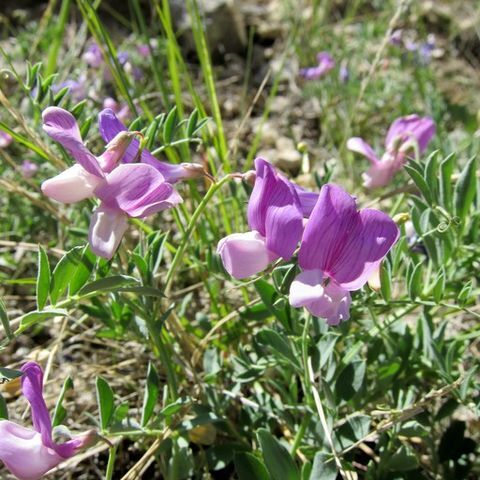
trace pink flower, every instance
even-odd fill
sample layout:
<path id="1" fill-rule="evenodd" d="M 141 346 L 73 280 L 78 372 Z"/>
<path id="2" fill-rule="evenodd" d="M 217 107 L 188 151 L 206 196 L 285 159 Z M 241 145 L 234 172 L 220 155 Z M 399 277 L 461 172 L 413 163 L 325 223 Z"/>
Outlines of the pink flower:
<path id="1" fill-rule="evenodd" d="M 315 80 L 320 78 L 324 76 L 331 70 L 335 67 L 335 61 L 331 55 L 327 52 L 321 52 L 317 55 L 318 65 L 314 67 L 305 68 L 300 70 L 300 75 L 307 80 Z"/>
<path id="2" fill-rule="evenodd" d="M 7 420 L 0 420 L 0 459 L 5 465 L 8 470 L 20 480 L 36 480 L 63 461 L 75 455 L 81 449 L 87 447 L 93 443 L 95 435 L 94 430 L 75 437 L 62 444 L 58 444 L 53 441 L 51 419 L 43 397 L 43 373 L 41 367 L 33 362 L 28 362 L 21 369 L 24 374 L 22 378 L 22 392 L 30 404 L 33 425 L 33 429 L 24 427 Z"/>
<path id="3" fill-rule="evenodd" d="M 110 97 L 104 98 L 103 105 L 103 109 L 111 109 L 120 121 L 127 121 L 130 116 L 130 111 L 128 105 L 125 103 L 120 103 Z"/>
<path id="4" fill-rule="evenodd" d="M 290 259 L 298 245 L 303 229 L 303 219 L 302 208 L 297 192 L 291 183 L 277 172 L 271 164 L 262 158 L 257 158 L 255 162 L 256 172 L 256 181 L 248 205 L 248 221 L 251 231 L 244 233 L 231 234 L 219 241 L 217 249 L 226 270 L 235 278 L 242 279 L 258 273 L 266 268 L 271 263 L 279 258 Z"/>
<path id="5" fill-rule="evenodd" d="M 28 160 L 24 160 L 21 166 L 22 173 L 25 178 L 30 178 L 34 176 L 37 172 L 39 168 L 38 165 Z"/>
<path id="6" fill-rule="evenodd" d="M 13 140 L 12 136 L 5 132 L 1 131 L 0 132 L 0 148 L 5 148 L 9 146 L 12 142 Z"/>
<path id="7" fill-rule="evenodd" d="M 153 166 L 145 163 L 131 163 L 119 164 L 128 155 L 132 155 L 132 159 L 136 158 L 139 145 L 136 140 L 136 151 L 129 150 L 133 143 L 136 132 L 119 131 L 109 143 L 105 152 L 99 157 L 95 157 L 84 145 L 75 119 L 71 113 L 58 107 L 49 107 L 43 113 L 44 130 L 70 153 L 77 163 L 55 177 L 43 182 L 41 187 L 44 194 L 62 203 L 74 203 L 90 197 L 96 197 L 102 202 L 94 212 L 91 219 L 89 231 L 89 242 L 94 253 L 108 259 L 112 258 L 127 228 L 129 216 L 142 218 L 162 210 L 174 207 L 183 200 L 161 172 Z M 165 170 L 169 171 L 169 165 L 165 163 Z M 162 163 L 155 159 L 154 162 Z"/>
<path id="8" fill-rule="evenodd" d="M 375 270 L 398 238 L 399 232 L 395 222 L 385 213 L 372 209 L 357 210 L 355 199 L 336 185 L 326 184 L 322 188 L 317 202 L 305 227 L 298 255 L 298 263 L 302 271 L 291 284 L 289 296 L 290 304 L 294 307 L 304 307 L 312 314 L 326 319 L 329 325 L 336 325 L 349 318 L 350 292 L 361 288 Z"/>
<path id="9" fill-rule="evenodd" d="M 385 152 L 380 160 L 369 144 L 365 142 L 362 138 L 356 137 L 350 138 L 347 142 L 347 148 L 353 151 L 361 154 L 369 159 L 371 163 L 369 170 L 362 175 L 365 188 L 373 188 L 385 186 L 389 183 L 397 171 L 401 170 L 408 160 L 407 153 L 418 148 L 418 153 L 422 154 L 435 133 L 436 129 L 434 121 L 429 117 L 421 117 L 414 114 L 405 117 L 401 117 L 394 121 L 388 130 L 385 142 Z"/>

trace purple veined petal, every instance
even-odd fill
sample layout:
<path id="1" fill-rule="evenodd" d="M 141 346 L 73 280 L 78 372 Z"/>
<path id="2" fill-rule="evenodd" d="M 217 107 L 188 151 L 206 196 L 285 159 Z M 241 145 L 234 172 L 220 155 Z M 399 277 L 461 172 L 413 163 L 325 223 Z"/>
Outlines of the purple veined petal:
<path id="1" fill-rule="evenodd" d="M 318 200 L 319 196 L 319 192 L 315 192 L 309 191 L 292 182 L 290 182 L 293 186 L 298 196 L 303 216 L 304 218 L 309 218 Z"/>
<path id="2" fill-rule="evenodd" d="M 352 137 L 347 141 L 346 146 L 348 149 L 354 152 L 359 153 L 367 158 L 374 164 L 380 161 L 371 146 L 360 137 Z"/>
<path id="3" fill-rule="evenodd" d="M 396 119 L 389 128 L 385 141 L 385 147 L 387 151 L 395 148 L 395 144 L 399 142 L 403 143 L 412 138 L 416 140 L 418 143 L 420 153 L 423 153 L 436 131 L 436 126 L 432 118 L 428 117 L 421 117 L 415 114 L 414 114 Z"/>
<path id="4" fill-rule="evenodd" d="M 0 459 L 5 465 L 8 470 L 20 480 L 37 480 L 65 459 L 42 442 L 41 434 L 31 429 L 26 428 L 6 420 L 0 420 Z"/>
<path id="5" fill-rule="evenodd" d="M 301 239 L 303 231 L 303 215 L 298 200 L 296 204 L 289 203 L 291 196 L 291 190 L 289 198 L 284 192 L 278 191 L 272 199 L 273 205 L 268 207 L 266 219 L 266 244 L 268 249 L 286 260 L 290 259 L 297 247 Z"/>
<path id="6" fill-rule="evenodd" d="M 324 276 L 322 271 L 318 269 L 313 270 L 306 270 L 297 275 L 291 284 L 289 294 L 289 304 L 296 308 L 308 306 L 323 296 L 324 290 L 323 286 Z"/>
<path id="7" fill-rule="evenodd" d="M 269 264 L 279 258 L 279 257 L 268 250 L 265 239 L 256 230 L 244 233 L 238 233 L 232 234 L 220 240 L 217 248 L 217 252 L 220 256 L 225 269 L 232 276 L 237 279 L 243 279 L 257 274 L 266 269 Z"/>
<path id="8" fill-rule="evenodd" d="M 372 209 L 364 209 L 359 212 L 358 216 L 360 220 L 350 232 L 347 241 L 343 243 L 343 248 L 337 255 L 329 275 L 343 288 L 350 291 L 359 289 L 366 283 L 370 275 L 378 266 L 399 237 L 399 230 L 394 221 L 386 214 L 380 211 Z"/>
<path id="9" fill-rule="evenodd" d="M 43 397 L 43 372 L 40 366 L 34 362 L 28 362 L 22 366 L 21 370 L 23 374 L 21 381 L 23 395 L 26 397 L 31 407 L 32 422 L 35 430 L 41 434 L 42 443 L 46 446 L 54 449 L 55 445 L 52 439 L 52 425 L 49 412 Z"/>
<path id="10" fill-rule="evenodd" d="M 47 196 L 61 203 L 75 203 L 93 196 L 93 193 L 96 187 L 103 182 L 103 179 L 86 171 L 81 165 L 77 164 L 67 169 L 56 176 L 46 180 L 41 185 L 41 190 Z"/>
<path id="11" fill-rule="evenodd" d="M 88 236 L 91 249 L 96 255 L 107 259 L 111 259 L 115 253 L 122 239 L 124 234 L 128 227 L 128 218 L 126 214 L 120 210 L 116 209 L 111 209 L 102 205 L 93 212 L 91 219 Z"/>
<path id="12" fill-rule="evenodd" d="M 119 166 L 106 176 L 105 180 L 95 191 L 96 196 L 101 199 L 104 206 L 113 210 L 117 209 L 121 210 L 131 217 L 143 217 L 165 209 L 174 207 L 182 201 L 181 197 L 155 168 L 146 164 L 125 164 Z"/>
<path id="13" fill-rule="evenodd" d="M 181 164 L 170 164 L 157 159 L 147 150 L 143 150 L 141 156 L 141 162 L 152 166 L 162 174 L 167 182 L 174 183 L 185 178 L 189 178 L 189 174 Z M 106 108 L 99 113 L 98 120 L 99 131 L 103 139 L 108 143 L 113 140 L 118 133 L 128 130 L 125 126 L 117 117 L 112 109 Z M 125 163 L 131 163 L 137 161 L 137 155 L 140 144 L 137 139 L 133 139 L 126 151 L 122 161 Z"/>
<path id="14" fill-rule="evenodd" d="M 264 158 L 258 158 L 254 160 L 256 173 L 254 186 L 248 203 L 247 212 L 248 223 L 251 229 L 260 232 L 261 236 L 265 236 L 265 217 L 268 198 L 266 193 L 267 185 L 267 180 L 266 178 L 272 167 Z"/>
<path id="15" fill-rule="evenodd" d="M 268 162 L 258 157 L 255 161 L 256 171 L 256 181 L 249 201 L 247 214 L 250 227 L 265 237 L 268 250 L 288 260 L 293 254 L 301 237 L 303 229 L 303 216 L 299 200 L 294 188 L 290 182 L 276 172 L 275 168 Z"/>
<path id="16" fill-rule="evenodd" d="M 305 227 L 298 257 L 299 266 L 304 270 L 312 270 L 319 269 L 329 275 L 338 255 L 342 250 L 345 243 L 347 243 L 351 232 L 355 230 L 360 220 L 357 211 L 355 199 L 339 187 L 333 184 L 326 184 L 321 189 L 319 198 Z"/>
<path id="17" fill-rule="evenodd" d="M 319 270 L 308 270 L 300 273 L 294 280 L 291 285 L 289 295 L 289 302 L 294 307 L 304 307 L 313 315 L 326 319 L 329 325 L 337 325 L 342 321 L 348 320 L 350 304 L 351 300 L 349 292 L 331 281 L 325 286 L 323 283 L 323 273 Z"/>
<path id="18" fill-rule="evenodd" d="M 78 163 L 88 172 L 99 177 L 103 177 L 103 173 L 95 157 L 85 146 L 82 141 L 76 118 L 69 112 L 59 107 L 48 107 L 42 112 L 43 125 L 43 129 L 52 139 L 61 144 Z"/>

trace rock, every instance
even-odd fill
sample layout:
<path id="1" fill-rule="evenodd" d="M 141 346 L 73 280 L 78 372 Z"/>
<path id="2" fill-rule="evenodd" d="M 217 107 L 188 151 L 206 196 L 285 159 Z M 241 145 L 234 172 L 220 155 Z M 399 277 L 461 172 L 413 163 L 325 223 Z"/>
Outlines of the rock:
<path id="1" fill-rule="evenodd" d="M 198 3 L 204 22 L 205 32 L 207 37 L 207 41 L 212 54 L 243 53 L 247 44 L 246 30 L 244 18 L 235 0 L 203 0 Z M 183 32 L 181 40 L 186 49 L 191 51 L 195 51 L 195 46 L 193 34 L 191 27 L 191 20 L 186 10 L 185 6 L 183 6 L 183 12 L 178 20 L 174 19 L 178 29 Z M 181 5 L 184 2 L 173 2 Z"/>
<path id="2" fill-rule="evenodd" d="M 257 156 L 265 158 L 279 168 L 285 171 L 292 172 L 298 171 L 301 168 L 302 156 L 295 147 L 294 141 L 287 137 L 278 137 L 275 143 L 275 148 L 263 149 L 257 152 Z"/>

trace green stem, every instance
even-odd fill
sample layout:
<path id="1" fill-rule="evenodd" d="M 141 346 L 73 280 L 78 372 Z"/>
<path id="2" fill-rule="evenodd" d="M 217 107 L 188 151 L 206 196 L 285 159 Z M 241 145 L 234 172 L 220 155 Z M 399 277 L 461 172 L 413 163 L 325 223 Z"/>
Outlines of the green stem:
<path id="1" fill-rule="evenodd" d="M 182 259 L 189 241 L 196 227 L 197 222 L 200 216 L 203 212 L 211 199 L 223 185 L 234 177 L 231 175 L 227 175 L 217 182 L 213 184 L 195 210 L 184 233 L 181 244 L 177 250 L 167 273 L 165 287 L 165 293 L 167 296 L 171 288 L 174 276 L 175 273 Z"/>
<path id="2" fill-rule="evenodd" d="M 291 457 L 295 457 L 296 452 L 298 449 L 305 433 L 306 429 L 311 418 L 311 415 L 307 412 L 305 412 L 304 417 L 303 415 L 302 421 L 298 430 L 295 436 L 294 441 L 291 448 Z"/>
<path id="3" fill-rule="evenodd" d="M 307 404 L 310 404 L 313 399 L 311 392 L 311 383 L 309 374 L 308 369 L 308 353 L 309 339 L 308 334 L 311 321 L 311 316 L 312 315 L 308 314 L 304 325 L 301 342 L 302 348 L 302 355 L 304 374 L 304 381 L 305 393 L 307 400 Z"/>
<path id="4" fill-rule="evenodd" d="M 114 471 L 114 467 L 116 455 L 116 453 L 118 445 L 116 445 L 109 449 L 109 455 L 107 467 L 105 475 L 105 480 L 112 480 Z"/>

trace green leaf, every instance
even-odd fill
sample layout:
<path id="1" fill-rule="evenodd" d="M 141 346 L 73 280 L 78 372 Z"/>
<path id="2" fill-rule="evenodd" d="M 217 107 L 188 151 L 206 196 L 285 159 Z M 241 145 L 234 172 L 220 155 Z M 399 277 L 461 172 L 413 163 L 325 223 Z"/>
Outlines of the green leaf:
<path id="1" fill-rule="evenodd" d="M 138 280 L 134 277 L 122 275 L 118 275 L 100 279 L 87 284 L 77 293 L 81 296 L 83 296 L 97 291 L 101 293 L 110 291 L 114 291 L 128 286 L 138 284 Z"/>
<path id="2" fill-rule="evenodd" d="M 464 306 L 467 303 L 472 291 L 472 280 L 467 281 L 465 284 L 459 293 L 458 292 L 457 300 L 460 306 Z"/>
<path id="3" fill-rule="evenodd" d="M 96 383 L 97 401 L 99 407 L 99 411 L 100 423 L 102 431 L 104 431 L 108 427 L 113 415 L 114 409 L 114 395 L 112 390 L 106 380 L 101 377 L 97 377 Z"/>
<path id="4" fill-rule="evenodd" d="M 3 419 L 8 420 L 9 417 L 8 412 L 7 404 L 2 394 L 0 392 L 0 419 Z"/>
<path id="5" fill-rule="evenodd" d="M 438 155 L 438 150 L 431 153 L 426 161 L 425 172 L 425 179 L 433 195 L 433 198 L 436 203 L 440 203 L 436 200 L 438 193 L 439 188 L 438 185 L 439 181 L 438 176 L 438 163 L 437 159 Z"/>
<path id="6" fill-rule="evenodd" d="M 454 201 L 455 213 L 461 220 L 465 219 L 474 199 L 476 191 L 476 157 L 472 157 L 462 171 L 454 189 Z"/>
<path id="7" fill-rule="evenodd" d="M 77 267 L 75 274 L 72 278 L 69 285 L 69 295 L 74 295 L 83 287 L 90 277 L 95 267 L 96 263 L 96 257 L 93 253 L 88 247 L 88 245 L 86 245 L 82 253 L 79 261 Z"/>
<path id="8" fill-rule="evenodd" d="M 415 469 L 418 465 L 418 461 L 416 456 L 412 450 L 408 447 L 402 444 L 398 449 L 386 462 L 386 468 L 391 471 L 406 471 Z"/>
<path id="9" fill-rule="evenodd" d="M 256 457 L 252 454 L 247 452 L 242 452 L 238 453 L 235 453 L 234 458 L 235 471 L 237 475 L 239 480 L 270 480 L 267 469 L 261 460 Z"/>
<path id="10" fill-rule="evenodd" d="M 271 329 L 264 329 L 257 334 L 256 337 L 259 342 L 269 347 L 282 359 L 286 361 L 290 364 L 295 368 L 300 370 L 301 368 L 298 359 L 298 355 L 295 355 L 288 341 L 282 336 L 277 332 Z"/>
<path id="11" fill-rule="evenodd" d="M 259 278 L 254 284 L 256 289 L 259 294 L 262 301 L 272 315 L 276 317 L 282 324 L 285 328 L 289 329 L 290 327 L 288 317 L 286 313 L 285 309 L 279 309 L 274 306 L 277 299 L 278 295 L 274 287 L 264 280 Z"/>
<path id="12" fill-rule="evenodd" d="M 337 471 L 335 463 L 332 458 L 332 456 L 327 454 L 323 452 L 316 452 L 313 463 L 312 471 L 310 476 L 310 480 L 335 480 L 337 477 Z M 327 463 L 326 462 L 327 460 L 331 460 Z"/>
<path id="13" fill-rule="evenodd" d="M 177 123 L 177 108 L 175 107 L 168 113 L 163 129 L 163 137 L 165 145 L 168 145 L 172 140 L 175 132 L 175 128 Z"/>
<path id="14" fill-rule="evenodd" d="M 421 296 L 422 290 L 422 262 L 419 262 L 411 271 L 407 282 L 407 286 L 409 297 L 413 300 Z"/>
<path id="15" fill-rule="evenodd" d="M 7 336 L 8 340 L 9 339 L 15 338 L 11 330 L 7 312 L 5 304 L 1 298 L 0 299 L 0 319 Z"/>
<path id="16" fill-rule="evenodd" d="M 73 380 L 69 375 L 65 380 L 63 384 L 62 389 L 56 403 L 52 421 L 52 426 L 54 427 L 63 423 L 67 412 L 63 406 L 64 397 L 68 391 L 73 389 Z"/>
<path id="17" fill-rule="evenodd" d="M 431 205 L 433 201 L 432 193 L 428 185 L 422 175 L 418 170 L 411 165 L 407 163 L 404 167 L 420 191 L 427 202 L 427 203 Z"/>
<path id="18" fill-rule="evenodd" d="M 265 464 L 272 479 L 279 480 L 300 480 L 300 473 L 296 464 L 287 450 L 276 438 L 272 436 L 268 430 L 262 428 L 256 431 L 262 451 Z"/>
<path id="19" fill-rule="evenodd" d="M 19 370 L 7 368 L 8 367 L 0 367 L 0 379 L 3 381 L 10 381 L 22 376 L 23 372 Z"/>
<path id="20" fill-rule="evenodd" d="M 167 418 L 172 416 L 179 412 L 183 407 L 190 403 L 190 399 L 181 397 L 174 402 L 165 406 L 160 412 L 160 416 Z"/>
<path id="21" fill-rule="evenodd" d="M 146 384 L 141 420 L 141 426 L 144 427 L 146 426 L 152 414 L 159 395 L 159 380 L 158 375 L 153 364 L 149 363 L 148 367 Z"/>
<path id="22" fill-rule="evenodd" d="M 345 366 L 337 378 L 335 385 L 336 392 L 340 398 L 346 401 L 350 400 L 360 389 L 363 383 L 366 369 L 366 363 L 363 361 L 355 361 Z"/>
<path id="23" fill-rule="evenodd" d="M 383 299 L 388 302 L 391 298 L 392 284 L 392 275 L 390 263 L 387 259 L 386 261 L 382 262 L 380 270 L 380 289 Z"/>
<path id="24" fill-rule="evenodd" d="M 36 285 L 36 289 L 37 309 L 41 311 L 44 307 L 47 301 L 50 289 L 51 275 L 49 262 L 48 257 L 43 247 L 39 246 L 38 255 L 38 271 Z"/>
<path id="25" fill-rule="evenodd" d="M 43 320 L 57 316 L 68 316 L 68 311 L 64 309 L 48 309 L 50 310 L 36 311 L 30 312 L 22 316 L 20 320 L 20 325 L 16 332 L 16 334 L 23 332 L 26 329 L 39 322 Z"/>
<path id="26" fill-rule="evenodd" d="M 454 165 L 454 161 L 455 154 L 453 153 L 440 163 L 440 183 L 439 185 L 440 189 L 439 196 L 441 200 L 443 206 L 449 211 L 451 211 L 452 205 L 452 181 L 451 179 L 453 171 Z"/>
<path id="27" fill-rule="evenodd" d="M 197 123 L 199 114 L 197 109 L 194 109 L 191 114 L 188 120 L 186 131 L 187 138 L 188 138 L 192 137 L 197 127 Z"/>
<path id="28" fill-rule="evenodd" d="M 52 273 L 52 276 L 50 288 L 50 298 L 53 305 L 57 304 L 57 301 L 64 293 L 74 279 L 82 261 L 83 252 L 86 247 L 79 246 L 73 248 L 64 255 L 57 264 Z"/>

